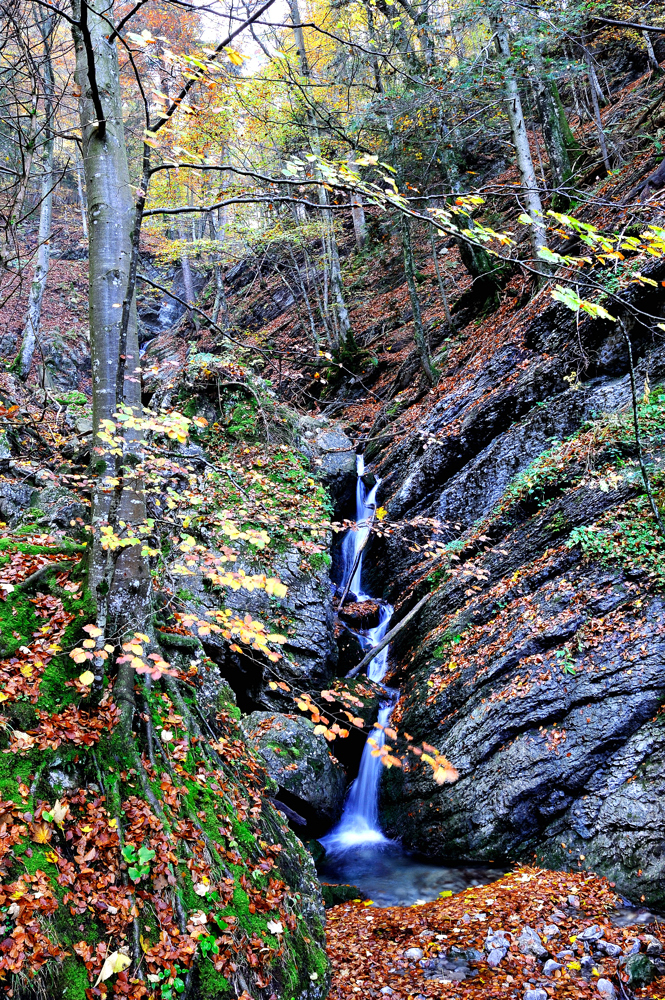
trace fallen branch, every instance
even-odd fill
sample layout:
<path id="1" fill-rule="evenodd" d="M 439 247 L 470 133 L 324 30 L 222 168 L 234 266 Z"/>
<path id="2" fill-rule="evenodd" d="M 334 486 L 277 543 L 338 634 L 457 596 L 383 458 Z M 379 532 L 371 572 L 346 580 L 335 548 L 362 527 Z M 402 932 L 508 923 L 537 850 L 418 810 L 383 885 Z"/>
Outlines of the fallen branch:
<path id="1" fill-rule="evenodd" d="M 433 592 L 429 592 L 421 599 L 397 625 L 386 634 L 382 641 L 372 648 L 359 663 L 359 664 L 346 674 L 347 679 L 357 676 L 362 670 L 366 668 L 382 649 L 392 641 L 395 637 L 428 601 L 432 596 Z"/>
<path id="2" fill-rule="evenodd" d="M 367 534 L 358 549 L 356 553 L 353 565 L 339 603 L 338 610 L 341 610 L 347 597 L 349 590 L 359 564 L 362 553 L 369 539 L 376 511 L 376 505 L 372 509 L 371 517 L 367 525 Z"/>

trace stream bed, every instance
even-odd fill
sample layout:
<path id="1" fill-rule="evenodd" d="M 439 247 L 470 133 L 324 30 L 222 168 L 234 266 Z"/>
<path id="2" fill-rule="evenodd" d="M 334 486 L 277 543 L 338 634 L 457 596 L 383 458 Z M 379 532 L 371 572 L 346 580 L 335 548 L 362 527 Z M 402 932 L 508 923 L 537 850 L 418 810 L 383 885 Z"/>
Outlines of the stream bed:
<path id="1" fill-rule="evenodd" d="M 317 867 L 321 882 L 332 884 L 349 884 L 358 887 L 377 907 L 408 906 L 435 900 L 443 892 L 458 893 L 471 886 L 484 885 L 497 879 L 506 872 L 506 867 L 481 865 L 450 865 L 436 864 L 405 853 L 399 844 L 387 842 L 378 848 L 372 845 L 360 845 L 340 853 L 327 853 Z"/>

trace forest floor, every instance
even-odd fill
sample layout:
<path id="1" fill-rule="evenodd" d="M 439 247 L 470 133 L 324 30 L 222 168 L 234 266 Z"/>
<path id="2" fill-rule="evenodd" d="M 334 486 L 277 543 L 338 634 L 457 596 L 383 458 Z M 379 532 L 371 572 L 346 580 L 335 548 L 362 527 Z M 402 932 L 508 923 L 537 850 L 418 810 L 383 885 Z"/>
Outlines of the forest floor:
<path id="1" fill-rule="evenodd" d="M 628 979 L 625 956 L 639 939 L 651 954 L 659 953 L 665 940 L 665 925 L 646 912 L 621 912 L 621 902 L 605 879 L 586 873 L 553 872 L 531 867 L 520 867 L 495 882 L 468 889 L 452 897 L 409 907 L 373 908 L 368 901 L 353 901 L 328 910 L 327 947 L 333 966 L 332 1000 L 351 1000 L 357 996 L 410 1000 L 445 997 L 453 999 L 525 997 L 529 1000 L 638 997 L 660 1000 L 665 996 L 665 977 L 636 990 L 637 965 L 633 965 L 633 992 L 627 994 L 618 977 Z M 500 945 L 501 937 L 511 946 L 495 968 L 487 962 L 492 946 Z M 543 960 L 545 951 L 552 957 L 550 977 L 544 975 L 535 953 Z M 526 927 L 535 934 L 521 937 Z M 618 952 L 616 959 L 601 951 Z"/>

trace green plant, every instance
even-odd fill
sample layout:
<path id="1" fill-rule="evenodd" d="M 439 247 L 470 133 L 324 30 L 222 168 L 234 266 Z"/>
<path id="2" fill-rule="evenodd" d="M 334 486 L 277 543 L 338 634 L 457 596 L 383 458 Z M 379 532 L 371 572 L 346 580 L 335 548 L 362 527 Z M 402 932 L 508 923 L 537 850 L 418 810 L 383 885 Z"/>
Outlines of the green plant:
<path id="1" fill-rule="evenodd" d="M 244 439 L 255 436 L 258 418 L 256 410 L 255 404 L 241 399 L 234 407 L 226 428 L 229 434 L 237 438 Z"/>
<path id="2" fill-rule="evenodd" d="M 644 572 L 659 586 L 665 586 L 665 543 L 653 519 L 647 511 L 646 497 L 639 497 L 625 504 L 619 511 L 611 509 L 596 524 L 574 528 L 566 544 L 569 548 L 578 544 L 586 556 L 593 557 L 606 564 L 616 563 L 632 572 Z"/>
<path id="3" fill-rule="evenodd" d="M 462 636 L 460 635 L 445 637 L 433 653 L 434 657 L 442 659 L 446 658 L 451 648 L 461 642 Z"/>
<path id="4" fill-rule="evenodd" d="M 144 844 L 138 850 L 132 845 L 126 845 L 122 850 L 123 857 L 130 866 L 128 869 L 128 874 L 133 881 L 138 881 L 143 877 L 148 875 L 150 871 L 150 867 L 149 863 L 155 856 L 155 851 L 148 849 Z"/>
<path id="5" fill-rule="evenodd" d="M 184 972 L 178 965 L 175 965 L 172 973 L 169 969 L 165 969 L 154 975 L 148 977 L 151 982 L 160 985 L 161 1000 L 173 1000 L 175 995 L 184 993 L 185 987 L 185 982 L 182 977 Z"/>
<path id="6" fill-rule="evenodd" d="M 562 667 L 563 674 L 570 674 L 574 676 L 576 675 L 576 670 L 571 651 L 567 646 L 562 649 L 556 651 L 555 655 Z"/>

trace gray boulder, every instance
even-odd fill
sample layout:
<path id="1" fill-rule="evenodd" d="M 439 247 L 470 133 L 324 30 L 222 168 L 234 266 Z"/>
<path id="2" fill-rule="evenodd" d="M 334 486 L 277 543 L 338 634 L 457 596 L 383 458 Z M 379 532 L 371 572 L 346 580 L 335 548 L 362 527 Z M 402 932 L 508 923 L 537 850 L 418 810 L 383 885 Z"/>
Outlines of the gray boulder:
<path id="1" fill-rule="evenodd" d="M 520 952 L 525 955 L 532 955 L 539 959 L 544 959 L 548 953 L 536 931 L 530 927 L 526 926 L 522 931 L 518 939 L 518 947 Z"/>
<path id="2" fill-rule="evenodd" d="M 314 724 L 307 719 L 292 715 L 264 712 L 255 712 L 243 719 L 242 726 L 248 738 L 256 745 L 264 760 L 269 775 L 279 786 L 277 805 L 284 804 L 287 808 L 286 814 L 295 813 L 305 821 L 307 834 L 315 838 L 329 828 L 341 815 L 345 793 L 346 781 L 344 769 L 332 754 L 323 735 L 314 735 Z"/>

